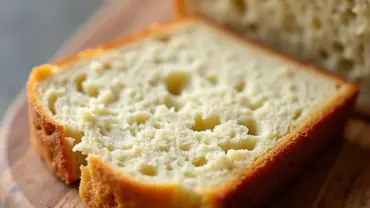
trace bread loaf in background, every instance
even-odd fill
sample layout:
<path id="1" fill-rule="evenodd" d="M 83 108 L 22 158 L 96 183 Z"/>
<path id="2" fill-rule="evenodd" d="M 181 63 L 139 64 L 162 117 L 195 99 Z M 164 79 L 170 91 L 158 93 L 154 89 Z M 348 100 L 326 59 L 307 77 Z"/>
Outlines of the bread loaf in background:
<path id="1" fill-rule="evenodd" d="M 200 14 L 218 22 L 243 35 L 257 40 L 269 46 L 299 58 L 303 61 L 312 63 L 353 81 L 361 85 L 361 91 L 358 103 L 359 110 L 370 115 L 370 58 L 370 4 L 368 0 L 312 0 L 308 1 L 304 0 L 174 0 L 178 16 L 190 14 Z"/>

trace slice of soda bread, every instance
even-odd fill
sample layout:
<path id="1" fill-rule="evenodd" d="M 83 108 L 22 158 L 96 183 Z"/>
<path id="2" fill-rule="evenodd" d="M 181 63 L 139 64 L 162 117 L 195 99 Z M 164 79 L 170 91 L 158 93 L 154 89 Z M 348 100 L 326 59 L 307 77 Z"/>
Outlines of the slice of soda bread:
<path id="1" fill-rule="evenodd" d="M 45 161 L 52 172 L 69 184 L 80 177 L 79 166 L 83 165 L 80 188 L 80 195 L 88 207 L 194 207 L 225 207 L 254 206 L 272 194 L 288 181 L 314 156 L 324 148 L 331 138 L 339 138 L 358 93 L 357 86 L 334 76 L 324 73 L 313 66 L 303 64 L 254 43 L 237 37 L 205 20 L 193 16 L 154 27 L 143 32 L 97 49 L 85 51 L 77 55 L 55 63 L 36 67 L 29 76 L 28 89 L 31 135 L 33 144 Z"/>

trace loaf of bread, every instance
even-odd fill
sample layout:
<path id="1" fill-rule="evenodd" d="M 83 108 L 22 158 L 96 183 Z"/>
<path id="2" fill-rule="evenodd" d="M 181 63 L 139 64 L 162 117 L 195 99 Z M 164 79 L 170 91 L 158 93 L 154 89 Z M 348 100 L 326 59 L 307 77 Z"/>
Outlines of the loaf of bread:
<path id="1" fill-rule="evenodd" d="M 237 37 L 216 25 L 196 17 L 187 17 L 170 23 L 152 27 L 143 32 L 97 49 L 85 51 L 61 61 L 36 67 L 29 76 L 28 87 L 30 122 L 32 143 L 46 162 L 50 170 L 68 184 L 80 178 L 79 166 L 82 170 L 80 194 L 87 207 L 176 208 L 204 208 L 254 206 L 268 197 L 293 178 L 302 167 L 322 150 L 332 138 L 339 138 L 344 125 L 356 99 L 358 88 L 353 84 L 323 72 L 310 65 L 305 65 L 251 42 Z"/>
<path id="2" fill-rule="evenodd" d="M 183 0 L 174 0 L 178 16 L 189 14 L 200 14 L 216 21 L 241 34 L 257 40 L 269 46 L 299 58 L 303 61 L 313 63 L 346 78 L 354 81 L 361 85 L 361 92 L 358 107 L 370 115 L 370 59 L 366 58 L 370 56 L 370 5 L 368 0 L 349 1 L 345 0 L 311 1 L 297 0 Z"/>

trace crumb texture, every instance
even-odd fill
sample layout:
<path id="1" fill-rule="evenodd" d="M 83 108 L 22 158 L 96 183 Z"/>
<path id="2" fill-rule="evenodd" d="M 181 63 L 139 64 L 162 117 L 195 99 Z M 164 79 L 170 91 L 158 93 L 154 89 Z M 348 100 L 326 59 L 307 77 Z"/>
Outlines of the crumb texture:
<path id="1" fill-rule="evenodd" d="M 368 0 L 330 0 L 326 1 L 316 0 L 312 1 L 278 0 L 184 0 L 188 11 L 195 12 L 203 14 L 231 27 L 235 30 L 241 33 L 255 38 L 261 40 L 269 45 L 280 49 L 291 54 L 296 55 L 305 60 L 313 61 L 322 67 L 326 68 L 350 79 L 360 81 L 362 78 L 370 75 L 370 63 L 367 58 L 370 54 L 370 47 L 369 43 L 370 31 L 369 23 L 370 17 L 370 5 Z"/>
<path id="2" fill-rule="evenodd" d="M 313 114 L 319 106 L 336 94 L 340 87 L 335 81 L 311 71 L 298 69 L 297 65 L 290 64 L 276 57 L 269 56 L 260 51 L 224 36 L 214 29 L 194 23 L 174 29 L 171 33 L 165 33 L 105 52 L 96 57 L 53 68 L 53 75 L 37 83 L 38 99 L 53 119 L 65 126 L 68 131 L 67 141 L 74 146 L 74 151 L 95 155 L 126 175 L 143 182 L 174 184 L 181 184 L 184 188 L 198 192 L 219 186 L 233 178 L 257 157 L 265 152 L 289 133 L 291 133 Z"/>

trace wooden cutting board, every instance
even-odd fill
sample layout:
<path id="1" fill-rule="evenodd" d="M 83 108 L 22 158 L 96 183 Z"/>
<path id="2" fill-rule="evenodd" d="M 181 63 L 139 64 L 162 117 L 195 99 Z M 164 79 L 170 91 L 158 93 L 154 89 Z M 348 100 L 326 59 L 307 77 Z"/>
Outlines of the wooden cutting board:
<path id="1" fill-rule="evenodd" d="M 339 207 L 358 208 L 370 207 L 370 123 L 353 118 L 350 123 L 346 138 L 333 147 L 325 154 L 318 157 L 317 161 L 306 169 L 299 179 L 292 184 L 284 191 L 269 203 L 268 207 L 324 207 L 335 208 Z M 25 103 L 26 95 L 21 91 L 5 116 L 0 139 L 0 208 L 6 207 L 37 208 L 62 207 L 84 207 L 78 195 L 78 184 L 66 186 L 48 172 L 44 165 L 31 148 L 28 138 L 28 125 L 27 108 Z M 171 17 L 169 0 L 127 0 L 108 4 L 98 11 L 94 17 L 75 34 L 73 38 L 56 54 L 55 58 L 67 55 L 87 47 L 91 47 L 103 42 L 114 39 L 123 34 L 139 30 L 153 22 L 167 20 Z"/>

